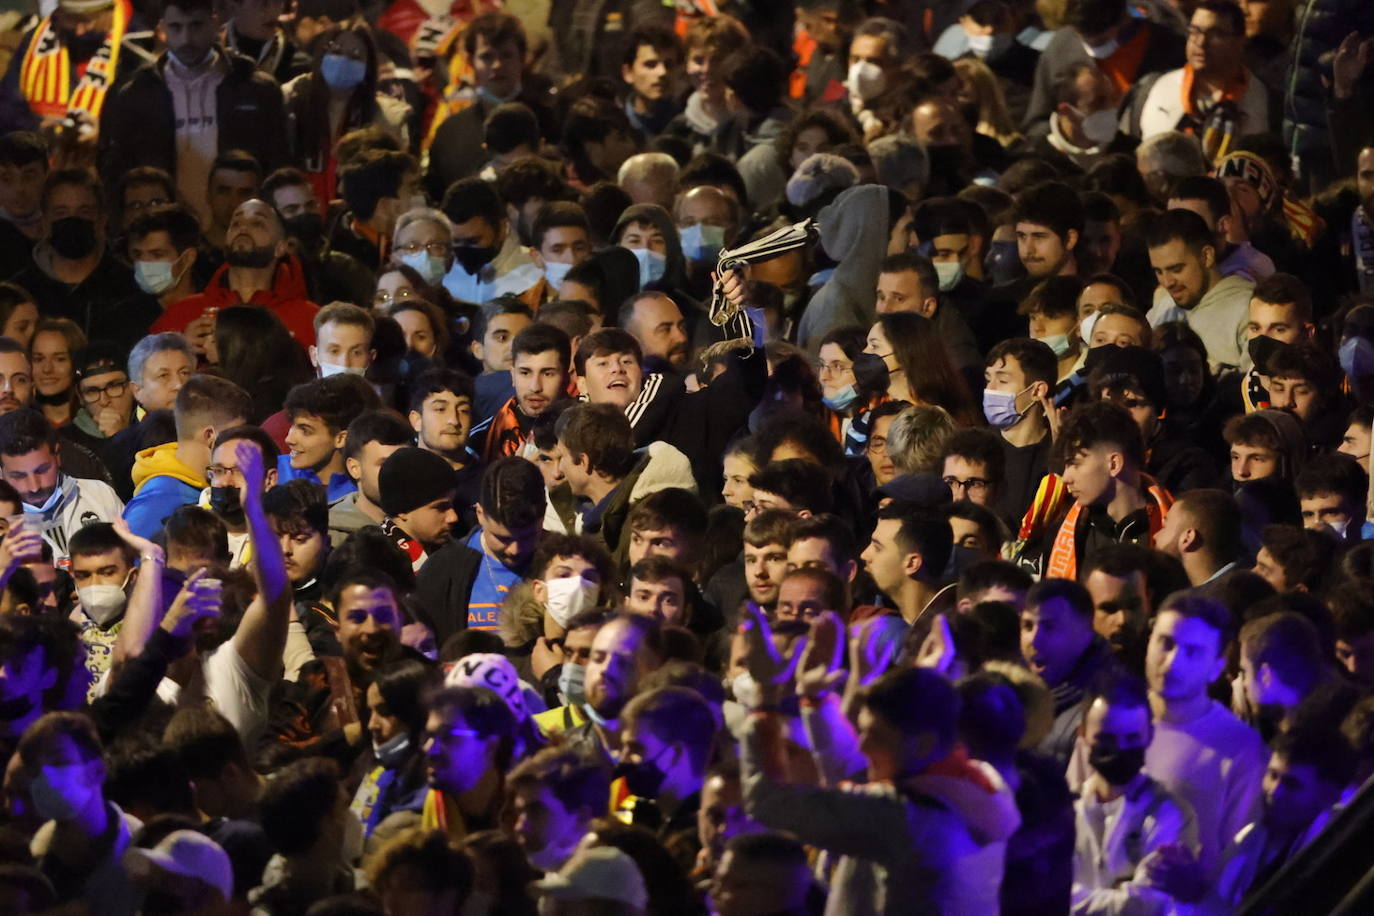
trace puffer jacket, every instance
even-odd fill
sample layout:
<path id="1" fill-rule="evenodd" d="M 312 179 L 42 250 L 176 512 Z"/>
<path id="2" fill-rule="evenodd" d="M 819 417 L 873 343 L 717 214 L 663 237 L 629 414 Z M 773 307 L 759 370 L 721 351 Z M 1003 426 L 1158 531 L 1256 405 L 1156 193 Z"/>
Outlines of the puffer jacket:
<path id="1" fill-rule="evenodd" d="M 1296 31 L 1292 44 L 1295 52 L 1285 81 L 1283 107 L 1283 136 L 1299 175 L 1316 180 L 1334 177 L 1335 163 L 1331 161 L 1327 115 L 1328 91 L 1322 80 L 1331 72 L 1330 57 L 1348 34 L 1357 32 L 1366 38 L 1374 34 L 1374 5 L 1365 0 L 1307 0 L 1296 13 Z"/>

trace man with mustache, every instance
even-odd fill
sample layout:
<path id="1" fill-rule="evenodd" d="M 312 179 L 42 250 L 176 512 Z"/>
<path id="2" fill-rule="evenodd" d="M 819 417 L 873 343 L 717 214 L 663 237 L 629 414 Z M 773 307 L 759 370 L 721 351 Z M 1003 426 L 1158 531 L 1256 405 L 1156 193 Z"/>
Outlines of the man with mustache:
<path id="1" fill-rule="evenodd" d="M 226 234 L 226 262 L 213 276 L 202 292 L 172 305 L 151 328 L 151 332 L 178 331 L 186 334 L 196 352 L 203 354 L 206 342 L 214 332 L 215 311 L 237 305 L 265 307 L 279 318 L 296 341 L 304 347 L 315 340 L 313 320 L 318 307 L 307 299 L 306 282 L 299 261 L 288 252 L 285 230 L 280 217 L 270 204 L 258 199 L 245 202 L 235 209 Z"/>
<path id="2" fill-rule="evenodd" d="M 652 371 L 663 371 L 678 374 L 687 370 L 692 351 L 682 310 L 672 299 L 662 293 L 646 291 L 630 301 L 622 310 L 620 324 L 633 335 L 640 345 L 646 366 Z"/>

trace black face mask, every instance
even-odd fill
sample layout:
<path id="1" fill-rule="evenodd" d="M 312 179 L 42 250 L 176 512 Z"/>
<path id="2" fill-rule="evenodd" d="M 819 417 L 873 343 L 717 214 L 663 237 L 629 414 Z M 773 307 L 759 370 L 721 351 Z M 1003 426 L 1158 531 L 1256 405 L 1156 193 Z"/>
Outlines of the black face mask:
<path id="1" fill-rule="evenodd" d="M 1248 342 L 1247 351 L 1255 367 L 1262 372 L 1264 368 L 1274 356 L 1289 349 L 1291 345 L 1265 335 L 1260 335 L 1253 338 Z"/>
<path id="2" fill-rule="evenodd" d="M 227 522 L 237 525 L 243 521 L 245 514 L 242 505 L 239 487 L 219 487 L 211 486 L 210 491 L 210 505 L 213 512 Z"/>
<path id="3" fill-rule="evenodd" d="M 1144 765 L 1146 748 L 1143 746 L 1109 752 L 1094 746 L 1090 749 L 1089 764 L 1112 786 L 1125 786 L 1140 772 Z"/>
<path id="4" fill-rule="evenodd" d="M 318 251 L 324 240 L 324 221 L 322 215 L 317 213 L 304 213 L 284 220 L 285 231 L 288 236 L 297 239 L 306 250 L 312 253 Z"/>
<path id="5" fill-rule="evenodd" d="M 876 354 L 862 353 L 853 361 L 852 370 L 855 377 L 856 387 L 861 393 L 870 394 L 879 394 L 887 391 L 890 384 L 890 373 L 883 359 Z"/>
<path id="6" fill-rule="evenodd" d="M 54 250 L 61 256 L 70 260 L 78 260 L 91 254 L 97 245 L 96 226 L 94 221 L 78 217 L 66 217 L 52 222 L 50 234 L 50 242 Z"/>
<path id="7" fill-rule="evenodd" d="M 476 275 L 482 267 L 491 262 L 499 252 L 495 246 L 458 246 L 453 249 L 454 257 L 468 275 Z"/>
<path id="8" fill-rule="evenodd" d="M 622 762 L 615 767 L 612 777 L 623 777 L 630 792 L 637 797 L 647 799 L 656 799 L 661 789 L 666 776 L 652 761 L 642 760 L 637 763 L 626 761 Z"/>

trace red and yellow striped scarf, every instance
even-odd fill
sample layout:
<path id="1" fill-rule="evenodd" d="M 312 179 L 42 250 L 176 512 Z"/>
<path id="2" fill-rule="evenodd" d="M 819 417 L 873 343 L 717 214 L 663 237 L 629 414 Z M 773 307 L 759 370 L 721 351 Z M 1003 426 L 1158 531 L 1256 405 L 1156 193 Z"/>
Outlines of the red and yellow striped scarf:
<path id="1" fill-rule="evenodd" d="M 120 51 L 131 13 L 129 0 L 115 0 L 112 22 L 104 43 L 87 64 L 74 89 L 69 51 L 49 15 L 37 27 L 21 64 L 20 89 L 33 112 L 43 118 L 62 118 L 74 113 L 84 114 L 87 120 L 98 122 L 107 92 L 113 83 L 120 56 Z"/>

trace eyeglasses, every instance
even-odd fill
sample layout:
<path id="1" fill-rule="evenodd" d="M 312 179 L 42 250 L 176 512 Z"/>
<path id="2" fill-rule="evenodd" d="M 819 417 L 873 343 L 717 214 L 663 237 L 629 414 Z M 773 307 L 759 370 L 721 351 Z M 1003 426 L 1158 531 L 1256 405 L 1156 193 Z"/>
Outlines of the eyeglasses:
<path id="1" fill-rule="evenodd" d="M 824 375 L 836 375 L 847 372 L 852 371 L 852 363 L 848 362 L 843 362 L 838 361 L 824 362 L 819 363 L 818 368 L 819 374 Z"/>
<path id="2" fill-rule="evenodd" d="M 990 480 L 974 477 L 962 479 L 953 476 L 943 477 L 944 483 L 953 491 L 960 489 L 969 494 L 984 492 L 990 484 Z"/>
<path id="3" fill-rule="evenodd" d="M 205 471 L 207 479 L 220 479 L 232 475 L 239 475 L 239 467 L 233 467 L 216 464 L 206 466 Z"/>
<path id="4" fill-rule="evenodd" d="M 880 437 L 874 437 L 869 439 L 866 448 L 868 452 L 875 454 L 880 454 L 884 452 L 887 444 L 887 439 Z"/>
<path id="5" fill-rule="evenodd" d="M 92 386 L 81 386 L 79 392 L 82 399 L 87 403 L 93 403 L 98 401 L 103 397 L 114 399 L 121 397 L 129 386 L 127 379 L 123 381 L 112 382 L 102 387 Z"/>
<path id="6" fill-rule="evenodd" d="M 443 257 L 450 253 L 450 243 L 437 241 L 422 245 L 420 243 L 412 242 L 401 246 L 397 246 L 396 250 L 408 255 L 413 255 L 423 251 L 437 257 Z"/>

